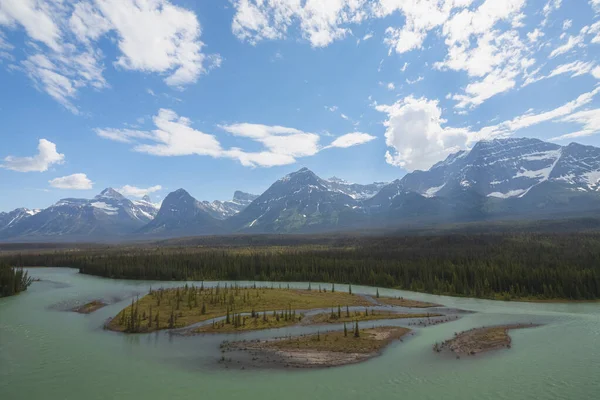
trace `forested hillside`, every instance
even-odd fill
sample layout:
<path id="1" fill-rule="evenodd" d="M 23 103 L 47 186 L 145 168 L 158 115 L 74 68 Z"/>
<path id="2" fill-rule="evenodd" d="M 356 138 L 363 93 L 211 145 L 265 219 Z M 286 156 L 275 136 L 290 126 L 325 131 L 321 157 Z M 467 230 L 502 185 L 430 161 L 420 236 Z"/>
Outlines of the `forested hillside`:
<path id="1" fill-rule="evenodd" d="M 506 234 L 502 235 L 456 235 L 417 237 L 366 237 L 340 240 L 325 245 L 230 247 L 120 247 L 98 250 L 88 249 L 75 252 L 59 251 L 48 253 L 15 253 L 3 256 L 5 262 L 18 266 L 41 265 L 79 268 L 82 273 L 114 278 L 162 280 L 239 280 L 302 281 L 348 283 L 390 287 L 439 294 L 504 299 L 600 299 L 600 234 Z"/>

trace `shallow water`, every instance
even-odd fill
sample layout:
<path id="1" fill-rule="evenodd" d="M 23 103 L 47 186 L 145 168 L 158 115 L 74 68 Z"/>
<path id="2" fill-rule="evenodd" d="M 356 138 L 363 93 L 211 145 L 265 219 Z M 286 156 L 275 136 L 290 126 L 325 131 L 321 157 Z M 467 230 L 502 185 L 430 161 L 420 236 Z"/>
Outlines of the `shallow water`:
<path id="1" fill-rule="evenodd" d="M 29 274 L 43 280 L 33 284 L 26 293 L 0 300 L 0 396 L 3 400 L 24 399 L 206 399 L 363 399 L 600 399 L 600 303 L 548 304 L 501 302 L 464 298 L 444 297 L 379 288 L 381 296 L 400 296 L 443 304 L 449 307 L 475 311 L 449 323 L 415 329 L 415 335 L 406 341 L 393 344 L 380 356 L 361 364 L 320 370 L 226 369 L 217 362 L 220 357 L 218 346 L 225 339 L 232 340 L 285 335 L 304 331 L 306 326 L 234 335 L 174 336 L 162 332 L 143 335 L 125 335 L 102 330 L 103 322 L 131 302 L 131 295 L 146 293 L 149 288 L 176 286 L 173 282 L 120 281 L 81 275 L 75 269 L 55 268 L 32 268 Z M 513 341 L 512 349 L 457 360 L 434 353 L 431 345 L 451 337 L 456 332 L 478 326 L 520 322 L 545 324 L 536 328 L 510 331 Z M 94 299 L 104 299 L 113 304 L 88 315 L 62 311 Z M 375 288 L 353 286 L 353 292 L 375 295 Z M 308 284 L 298 283 L 289 286 L 305 288 Z M 343 285 L 335 285 L 338 291 L 347 290 Z M 394 324 L 403 325 L 402 321 L 396 320 Z"/>

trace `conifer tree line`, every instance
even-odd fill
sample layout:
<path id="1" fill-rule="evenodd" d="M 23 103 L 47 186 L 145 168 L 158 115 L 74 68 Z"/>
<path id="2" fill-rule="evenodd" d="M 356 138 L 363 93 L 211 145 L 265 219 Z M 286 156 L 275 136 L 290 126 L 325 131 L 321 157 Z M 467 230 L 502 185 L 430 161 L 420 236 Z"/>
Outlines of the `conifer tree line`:
<path id="1" fill-rule="evenodd" d="M 36 254 L 32 252 L 3 256 L 4 261 L 15 266 L 43 265 L 79 268 L 82 273 L 114 278 L 157 280 L 237 280 L 331 282 L 395 288 L 432 293 L 475 297 L 508 299 L 529 298 L 600 299 L 600 234 L 592 233 L 574 234 L 515 234 L 382 237 L 363 237 L 342 246 L 312 246 L 202 247 L 116 247 L 100 250 L 87 249 L 76 252 L 60 251 Z"/>
<path id="2" fill-rule="evenodd" d="M 32 278 L 28 276 L 28 273 L 21 268 L 12 268 L 9 264 L 0 262 L 0 297 L 11 296 L 27 289 L 32 282 Z"/>

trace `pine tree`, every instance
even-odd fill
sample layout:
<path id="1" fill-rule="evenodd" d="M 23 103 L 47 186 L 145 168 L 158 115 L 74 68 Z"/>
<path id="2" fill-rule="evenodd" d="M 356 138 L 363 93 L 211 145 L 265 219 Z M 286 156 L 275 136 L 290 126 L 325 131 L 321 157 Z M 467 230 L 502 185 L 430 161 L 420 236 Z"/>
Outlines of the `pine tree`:
<path id="1" fill-rule="evenodd" d="M 347 333 L 348 333 L 346 324 L 344 321 L 344 337 L 347 337 Z"/>
<path id="2" fill-rule="evenodd" d="M 356 338 L 360 337 L 360 335 L 358 321 L 355 321 L 354 337 Z"/>
<path id="3" fill-rule="evenodd" d="M 377 289 L 376 294 L 376 298 L 380 298 L 380 296 L 378 288 Z"/>
<path id="4" fill-rule="evenodd" d="M 350 283 L 349 288 L 349 294 L 352 295 L 352 287 Z"/>

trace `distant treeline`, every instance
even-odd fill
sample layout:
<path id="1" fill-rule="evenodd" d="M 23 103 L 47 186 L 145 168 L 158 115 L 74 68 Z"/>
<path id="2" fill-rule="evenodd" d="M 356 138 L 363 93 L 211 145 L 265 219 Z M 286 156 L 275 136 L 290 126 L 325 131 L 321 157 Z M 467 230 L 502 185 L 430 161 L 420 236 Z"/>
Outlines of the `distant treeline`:
<path id="1" fill-rule="evenodd" d="M 22 268 L 13 268 L 8 264 L 0 262 L 0 297 L 11 296 L 27 289 L 27 287 L 31 284 L 32 280 Z"/>
<path id="2" fill-rule="evenodd" d="M 315 281 L 359 284 L 395 288 L 432 293 L 487 298 L 513 299 L 526 298 L 549 299 L 600 299 L 600 234 L 530 234 L 358 237 L 324 245 L 229 247 L 117 247 L 98 250 L 61 251 L 35 254 L 31 252 L 4 256 L 4 261 L 17 266 L 43 265 L 79 268 L 82 273 L 114 278 L 160 280 L 208 280 Z"/>

